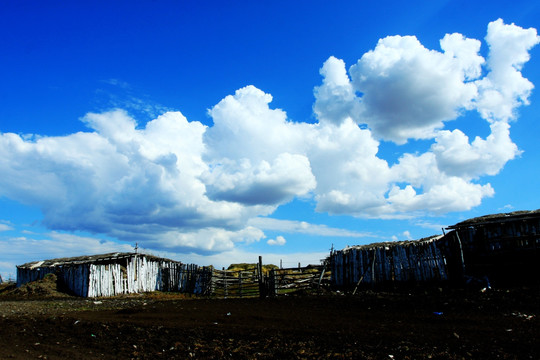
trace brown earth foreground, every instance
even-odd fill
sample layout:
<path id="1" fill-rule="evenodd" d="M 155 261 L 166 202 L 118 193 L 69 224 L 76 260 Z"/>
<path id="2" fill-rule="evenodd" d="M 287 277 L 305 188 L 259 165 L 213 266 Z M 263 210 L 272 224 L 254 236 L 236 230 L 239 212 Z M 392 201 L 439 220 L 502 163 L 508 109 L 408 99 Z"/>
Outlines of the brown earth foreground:
<path id="1" fill-rule="evenodd" d="M 540 355 L 539 315 L 540 311 L 539 287 L 510 289 L 494 289 L 482 292 L 478 289 L 436 288 L 410 291 L 362 291 L 354 296 L 332 293 L 316 296 L 285 296 L 274 299 L 212 299 L 183 297 L 178 295 L 156 293 L 111 299 L 84 299 L 66 296 L 54 299 L 36 290 L 0 291 L 0 359 L 308 359 L 498 359 L 538 359 Z"/>

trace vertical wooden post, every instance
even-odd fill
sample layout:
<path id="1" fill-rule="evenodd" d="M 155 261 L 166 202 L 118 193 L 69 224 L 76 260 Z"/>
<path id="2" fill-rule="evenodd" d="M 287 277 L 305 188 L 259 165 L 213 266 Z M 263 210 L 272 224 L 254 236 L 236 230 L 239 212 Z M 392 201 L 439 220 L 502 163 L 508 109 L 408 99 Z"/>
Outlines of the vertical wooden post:
<path id="1" fill-rule="evenodd" d="M 375 284 L 376 282 L 375 266 L 376 258 L 376 250 L 374 249 L 372 249 L 373 253 L 373 258 L 371 266 L 371 278 L 372 284 Z"/>
<path id="2" fill-rule="evenodd" d="M 264 298 L 266 295 L 264 289 L 263 271 L 262 264 L 262 256 L 259 256 L 258 269 L 259 292 L 260 298 Z"/>
<path id="3" fill-rule="evenodd" d="M 216 290 L 216 285 L 215 287 L 217 280 L 217 274 L 216 272 L 216 276 L 214 276 L 215 270 L 217 270 L 212 267 L 210 269 L 210 282 L 209 289 L 210 287 L 209 295 L 213 295 Z"/>
<path id="4" fill-rule="evenodd" d="M 465 263 L 464 259 L 462 243 L 457 230 L 455 232 L 456 237 L 458 241 L 460 253 L 460 258 L 462 267 L 463 275 L 465 272 Z"/>
<path id="5" fill-rule="evenodd" d="M 321 272 L 318 283 L 317 287 L 318 291 L 320 289 L 322 280 L 324 276 L 326 269 L 327 263 L 325 260 L 323 268 L 321 271 Z"/>
<path id="6" fill-rule="evenodd" d="M 272 269 L 270 272 L 269 287 L 270 292 L 270 296 L 274 297 L 278 295 L 277 292 L 277 285 L 276 280 L 275 269 Z"/>
<path id="7" fill-rule="evenodd" d="M 242 270 L 240 270 L 239 273 L 239 295 L 241 299 L 242 297 Z"/>
<path id="8" fill-rule="evenodd" d="M 223 267 L 222 269 L 223 273 L 224 289 L 224 296 L 226 299 L 228 295 L 227 282 L 227 274 L 225 268 Z"/>

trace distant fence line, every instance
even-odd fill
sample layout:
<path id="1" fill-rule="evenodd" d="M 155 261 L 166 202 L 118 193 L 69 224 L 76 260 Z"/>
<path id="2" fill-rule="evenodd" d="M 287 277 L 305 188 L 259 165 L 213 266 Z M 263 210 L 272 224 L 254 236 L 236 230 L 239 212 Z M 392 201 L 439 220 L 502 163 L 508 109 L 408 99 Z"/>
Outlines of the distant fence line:
<path id="1" fill-rule="evenodd" d="M 360 284 L 368 285 L 399 282 L 443 280 L 447 279 L 446 251 L 440 247 L 444 244 L 437 237 L 421 241 L 396 243 L 383 246 L 378 245 L 357 247 L 332 252 L 329 258 L 325 259 L 322 265 L 311 265 L 300 267 L 264 269 L 261 256 L 258 262 L 247 268 L 227 270 L 182 263 L 140 254 L 121 254 L 91 262 L 65 262 L 60 266 L 42 266 L 38 263 L 18 267 L 17 281 L 19 286 L 25 283 L 43 278 L 47 273 L 55 273 L 61 282 L 76 295 L 84 297 L 96 297 L 155 291 L 175 292 L 220 297 L 272 297 L 327 288 L 346 289 L 356 289 Z"/>
<path id="2" fill-rule="evenodd" d="M 157 291 L 185 293 L 207 296 L 226 297 L 259 297 L 276 296 L 306 289 L 329 285 L 329 273 L 324 274 L 324 268 L 317 266 L 311 266 L 300 268 L 277 269 L 265 270 L 260 256 L 259 263 L 243 269 L 221 270 L 213 268 L 158 259 L 151 256 L 129 254 L 109 258 L 95 262 L 65 262 L 61 264 L 45 265 L 38 263 L 31 266 L 19 266 L 17 270 L 17 287 L 30 282 L 43 279 L 47 274 L 55 274 L 61 286 L 78 296 L 85 297 L 107 297 L 135 293 Z"/>
<path id="3" fill-rule="evenodd" d="M 367 246 L 350 248 L 332 252 L 329 258 L 325 259 L 322 265 L 310 265 L 303 267 L 282 268 L 264 269 L 261 256 L 258 262 L 249 267 L 241 269 L 223 270 L 166 260 L 140 254 L 125 254 L 93 262 L 67 262 L 60 266 L 42 266 L 38 264 L 18 267 L 17 281 L 19 286 L 28 282 L 41 279 L 48 273 L 55 273 L 60 281 L 74 294 L 84 297 L 97 297 L 156 291 L 174 292 L 221 297 L 272 297 L 328 288 L 345 289 L 357 288 L 360 284 L 365 285 L 413 281 L 445 280 L 447 276 L 446 260 L 437 237 L 423 241 L 398 243 L 388 246 Z"/>

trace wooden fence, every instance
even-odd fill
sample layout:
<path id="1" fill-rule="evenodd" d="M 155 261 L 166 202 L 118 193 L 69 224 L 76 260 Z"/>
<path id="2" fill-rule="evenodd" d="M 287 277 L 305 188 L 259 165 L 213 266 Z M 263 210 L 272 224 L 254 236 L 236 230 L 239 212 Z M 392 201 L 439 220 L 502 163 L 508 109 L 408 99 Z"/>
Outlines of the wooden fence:
<path id="1" fill-rule="evenodd" d="M 437 236 L 415 241 L 410 241 L 375 244 L 348 248 L 343 250 L 333 252 L 331 256 L 332 285 L 338 288 L 355 289 L 360 285 L 367 284 L 381 284 L 410 283 L 436 281 L 443 281 L 448 279 L 446 242 L 441 241 L 442 236 Z"/>
<path id="2" fill-rule="evenodd" d="M 211 288 L 209 292 L 214 296 L 227 298 L 228 297 L 260 297 L 260 273 L 257 266 L 252 268 L 241 270 L 221 270 L 213 269 L 212 272 Z"/>
<path id="3" fill-rule="evenodd" d="M 319 266 L 314 266 L 279 269 L 275 269 L 271 270 L 267 281 L 268 285 L 268 294 L 271 296 L 277 296 L 295 293 L 296 292 L 318 290 L 330 287 L 330 275 L 331 275 L 326 266 L 321 265 Z"/>
<path id="4" fill-rule="evenodd" d="M 313 266 L 278 269 L 263 271 L 262 262 L 250 268 L 239 270 L 212 270 L 211 288 L 208 293 L 218 297 L 271 297 L 291 294 L 296 292 L 316 290 L 330 287 L 331 274 L 326 266 Z"/>

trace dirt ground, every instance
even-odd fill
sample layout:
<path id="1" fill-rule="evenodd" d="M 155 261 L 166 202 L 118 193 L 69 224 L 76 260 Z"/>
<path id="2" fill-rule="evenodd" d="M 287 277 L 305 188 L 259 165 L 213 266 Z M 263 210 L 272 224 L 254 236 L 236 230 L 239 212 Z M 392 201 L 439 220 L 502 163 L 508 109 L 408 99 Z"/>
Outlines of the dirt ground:
<path id="1" fill-rule="evenodd" d="M 0 292 L 0 359 L 305 359 L 540 359 L 539 302 L 540 287 L 531 288 L 493 289 L 483 292 L 478 289 L 439 288 L 385 291 L 364 290 L 353 296 L 335 292 L 317 296 L 286 296 L 269 299 L 208 299 L 156 293 L 126 297 L 102 299 L 85 299 L 25 289 Z"/>

